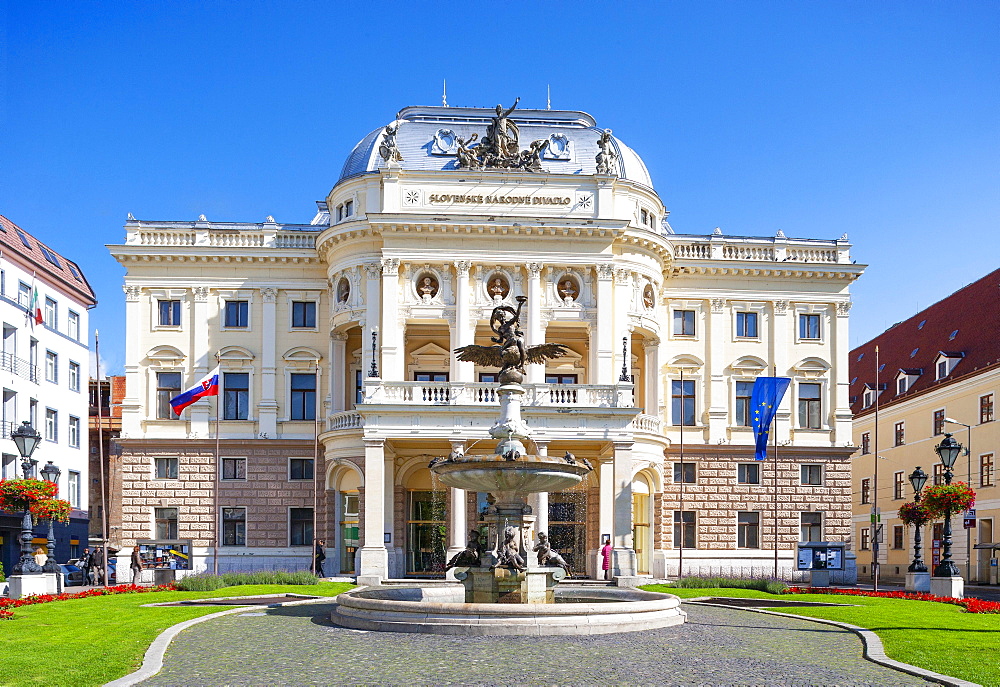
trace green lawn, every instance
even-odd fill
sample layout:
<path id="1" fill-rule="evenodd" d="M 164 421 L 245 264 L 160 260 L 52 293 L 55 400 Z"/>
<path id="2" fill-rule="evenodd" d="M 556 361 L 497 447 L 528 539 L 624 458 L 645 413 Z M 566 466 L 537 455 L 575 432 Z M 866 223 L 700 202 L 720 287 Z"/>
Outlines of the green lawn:
<path id="1" fill-rule="evenodd" d="M 235 586 L 209 592 L 158 592 L 105 596 L 54 602 L 14 609 L 14 619 L 0 621 L 0 685 L 99 685 L 127 674 L 138 668 L 149 645 L 162 631 L 179 622 L 221 611 L 227 607 L 165 607 L 143 608 L 144 604 L 190 599 L 290 593 L 320 596 L 334 596 L 354 586 L 347 583 L 322 582 L 316 585 L 287 585 Z"/>
<path id="2" fill-rule="evenodd" d="M 971 614 L 954 605 L 932 602 L 837 595 L 809 594 L 779 596 L 753 590 L 729 589 L 677 589 L 661 585 L 647 585 L 642 589 L 670 593 L 685 598 L 710 596 L 766 598 L 853 604 L 847 607 L 777 608 L 781 612 L 849 623 L 874 631 L 883 643 L 887 655 L 894 659 L 940 673 L 986 685 L 1000 685 L 1000 614 Z"/>

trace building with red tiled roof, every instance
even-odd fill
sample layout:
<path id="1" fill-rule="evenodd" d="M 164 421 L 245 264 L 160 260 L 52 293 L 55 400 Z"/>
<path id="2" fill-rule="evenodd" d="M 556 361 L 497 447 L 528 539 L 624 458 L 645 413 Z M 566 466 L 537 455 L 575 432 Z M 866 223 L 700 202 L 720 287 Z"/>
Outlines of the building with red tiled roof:
<path id="1" fill-rule="evenodd" d="M 0 382 L 3 388 L 0 421 L 0 479 L 22 478 L 21 457 L 10 436 L 12 431 L 26 421 L 41 434 L 42 439 L 30 457 L 38 463 L 30 469 L 36 477 L 40 468 L 51 462 L 61 471 L 58 481 L 60 498 L 69 500 L 73 508 L 69 527 L 56 527 L 55 557 L 60 563 L 77 556 L 88 543 L 87 523 L 89 506 L 88 491 L 89 478 L 87 436 L 89 362 L 88 311 L 97 304 L 94 293 L 79 265 L 5 217 L 0 215 L 0 316 L 2 320 L 2 354 L 0 358 Z M 0 513 L 0 560 L 8 576 L 20 557 L 20 513 Z M 46 527 L 41 523 L 35 531 L 34 546 L 45 546 Z"/>
<path id="2" fill-rule="evenodd" d="M 870 575 L 877 554 L 881 578 L 903 578 L 913 558 L 912 531 L 895 518 L 898 506 L 914 499 L 908 477 L 918 465 L 931 476 L 928 484 L 943 481 L 943 467 L 934 449 L 948 431 L 969 450 L 958 458 L 953 480 L 969 482 L 977 493 L 976 526 L 965 529 L 960 515 L 954 526 L 952 555 L 967 581 L 988 581 L 990 560 L 997 552 L 974 546 L 998 541 L 996 524 L 1000 526 L 1000 491 L 996 485 L 995 467 L 999 437 L 994 406 L 1000 393 L 1000 268 L 890 328 L 850 352 L 850 401 L 854 416 L 854 441 L 862 450 L 854 456 L 855 526 L 857 532 L 859 576 Z M 927 567 L 939 560 L 943 523 L 932 524 L 924 539 Z M 883 540 L 877 546 L 873 541 L 870 512 L 874 505 L 881 513 Z"/>

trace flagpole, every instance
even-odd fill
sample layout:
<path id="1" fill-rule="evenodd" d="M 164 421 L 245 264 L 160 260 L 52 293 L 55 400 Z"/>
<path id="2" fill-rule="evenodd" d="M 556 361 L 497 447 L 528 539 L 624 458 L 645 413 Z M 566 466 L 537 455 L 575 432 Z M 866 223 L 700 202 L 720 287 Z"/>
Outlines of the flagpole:
<path id="1" fill-rule="evenodd" d="M 775 408 L 772 431 L 773 432 L 774 468 L 774 536 L 774 578 L 778 580 L 779 564 L 779 541 L 778 494 L 778 446 L 777 437 L 778 403 L 775 399 Z M 772 366 L 774 378 L 777 378 L 776 364 Z M 777 393 L 775 393 L 775 398 L 777 397 Z"/>
<path id="2" fill-rule="evenodd" d="M 219 506 L 220 475 L 222 469 L 220 455 L 220 419 L 223 396 L 217 392 L 216 397 L 215 442 L 215 461 L 213 497 L 214 522 L 214 532 L 213 573 L 219 575 L 219 563 L 218 565 L 220 529 L 222 515 Z M 217 362 L 219 357 L 217 353 Z"/>
<path id="3" fill-rule="evenodd" d="M 872 537 L 872 559 L 873 591 L 878 591 L 879 569 L 878 554 L 879 550 L 878 535 L 879 520 L 878 513 L 878 474 L 879 458 L 878 439 L 879 401 L 880 391 L 879 348 L 876 344 L 875 351 L 875 380 L 874 401 L 875 405 L 874 416 L 874 470 L 872 490 L 872 508 L 875 515 L 874 522 L 871 523 Z"/>
<path id="4" fill-rule="evenodd" d="M 106 474 L 104 458 L 102 405 L 101 398 L 100 361 L 99 354 L 99 331 L 95 329 L 94 339 L 95 347 L 95 362 L 97 382 L 98 440 L 100 479 L 100 492 L 102 516 L 101 520 L 102 534 L 102 554 L 103 561 L 100 573 L 103 577 L 103 586 L 108 587 L 108 549 L 107 544 L 109 535 L 107 502 L 106 495 Z M 109 402 L 110 400 L 110 381 L 109 383 Z"/>
<path id="5" fill-rule="evenodd" d="M 679 517 L 680 521 L 680 540 L 678 570 L 678 579 L 683 577 L 684 524 L 684 494 L 685 490 L 684 485 L 685 481 L 684 468 L 684 426 L 685 422 L 684 413 L 684 368 L 680 367 L 680 406 L 679 410 L 680 428 L 680 513 Z"/>

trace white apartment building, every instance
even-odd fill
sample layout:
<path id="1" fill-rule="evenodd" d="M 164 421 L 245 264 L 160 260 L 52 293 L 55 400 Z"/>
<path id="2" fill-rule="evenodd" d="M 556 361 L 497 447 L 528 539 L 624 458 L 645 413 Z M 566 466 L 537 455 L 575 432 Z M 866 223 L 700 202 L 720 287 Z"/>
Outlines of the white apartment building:
<path id="1" fill-rule="evenodd" d="M 89 360 L 88 331 L 88 310 L 96 305 L 95 295 L 78 265 L 0 215 L 0 316 L 2 320 L 2 356 L 0 360 L 0 379 L 3 387 L 2 408 L 0 478 L 22 478 L 21 458 L 9 434 L 26 420 L 43 436 L 32 457 L 38 461 L 35 472 L 51 460 L 60 470 L 59 495 L 73 505 L 70 526 L 56 525 L 56 558 L 62 562 L 74 556 L 87 545 L 88 473 L 87 441 Z M 0 513 L 3 569 L 9 571 L 19 557 L 21 514 Z M 39 542 L 44 539 L 47 526 L 40 525 L 34 534 Z M 43 320 L 35 323 L 36 306 Z"/>
<path id="2" fill-rule="evenodd" d="M 374 579 L 438 575 L 478 522 L 488 496 L 440 486 L 426 467 L 430 460 L 459 448 L 470 454 L 492 450 L 487 431 L 496 417 L 495 371 L 456 361 L 451 350 L 470 343 L 489 344 L 491 309 L 525 295 L 526 343 L 564 342 L 571 354 L 528 370 L 523 415 L 534 436 L 529 450 L 586 457 L 596 469 L 578 488 L 534 498 L 538 524 L 579 575 L 597 575 L 599 543 L 606 537 L 637 554 L 617 575 L 662 576 L 699 571 L 790 574 L 800 539 L 851 542 L 851 418 L 847 388 L 849 285 L 864 269 L 853 262 L 847 237 L 831 240 L 677 234 L 640 156 L 580 111 L 516 110 L 509 117 L 518 154 L 534 168 L 498 169 L 467 162 L 470 142 L 497 128 L 498 112 L 473 108 L 407 107 L 389 127 L 380 127 L 357 143 L 312 224 L 157 221 L 128 219 L 124 243 L 109 248 L 126 269 L 126 392 L 122 412 L 121 493 L 110 516 L 120 547 L 190 545 L 191 567 L 225 569 L 309 566 L 313 538 L 328 541 L 327 572 Z M 756 376 L 776 373 L 794 380 L 777 416 L 778 459 L 755 463 L 748 393 Z M 175 419 L 165 403 L 219 363 L 222 387 L 217 456 L 214 401 L 201 401 Z"/>

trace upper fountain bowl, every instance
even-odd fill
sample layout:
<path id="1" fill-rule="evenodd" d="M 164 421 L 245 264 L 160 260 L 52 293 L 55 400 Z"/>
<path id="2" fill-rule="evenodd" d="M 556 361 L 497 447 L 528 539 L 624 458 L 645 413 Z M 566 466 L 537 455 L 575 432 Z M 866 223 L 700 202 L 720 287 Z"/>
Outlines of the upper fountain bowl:
<path id="1" fill-rule="evenodd" d="M 501 455 L 467 456 L 462 461 L 438 463 L 431 468 L 444 485 L 471 491 L 522 494 L 558 491 L 572 487 L 580 482 L 592 469 L 582 464 L 573 464 L 545 456 L 529 455 L 520 457 L 516 460 L 507 460 Z"/>

